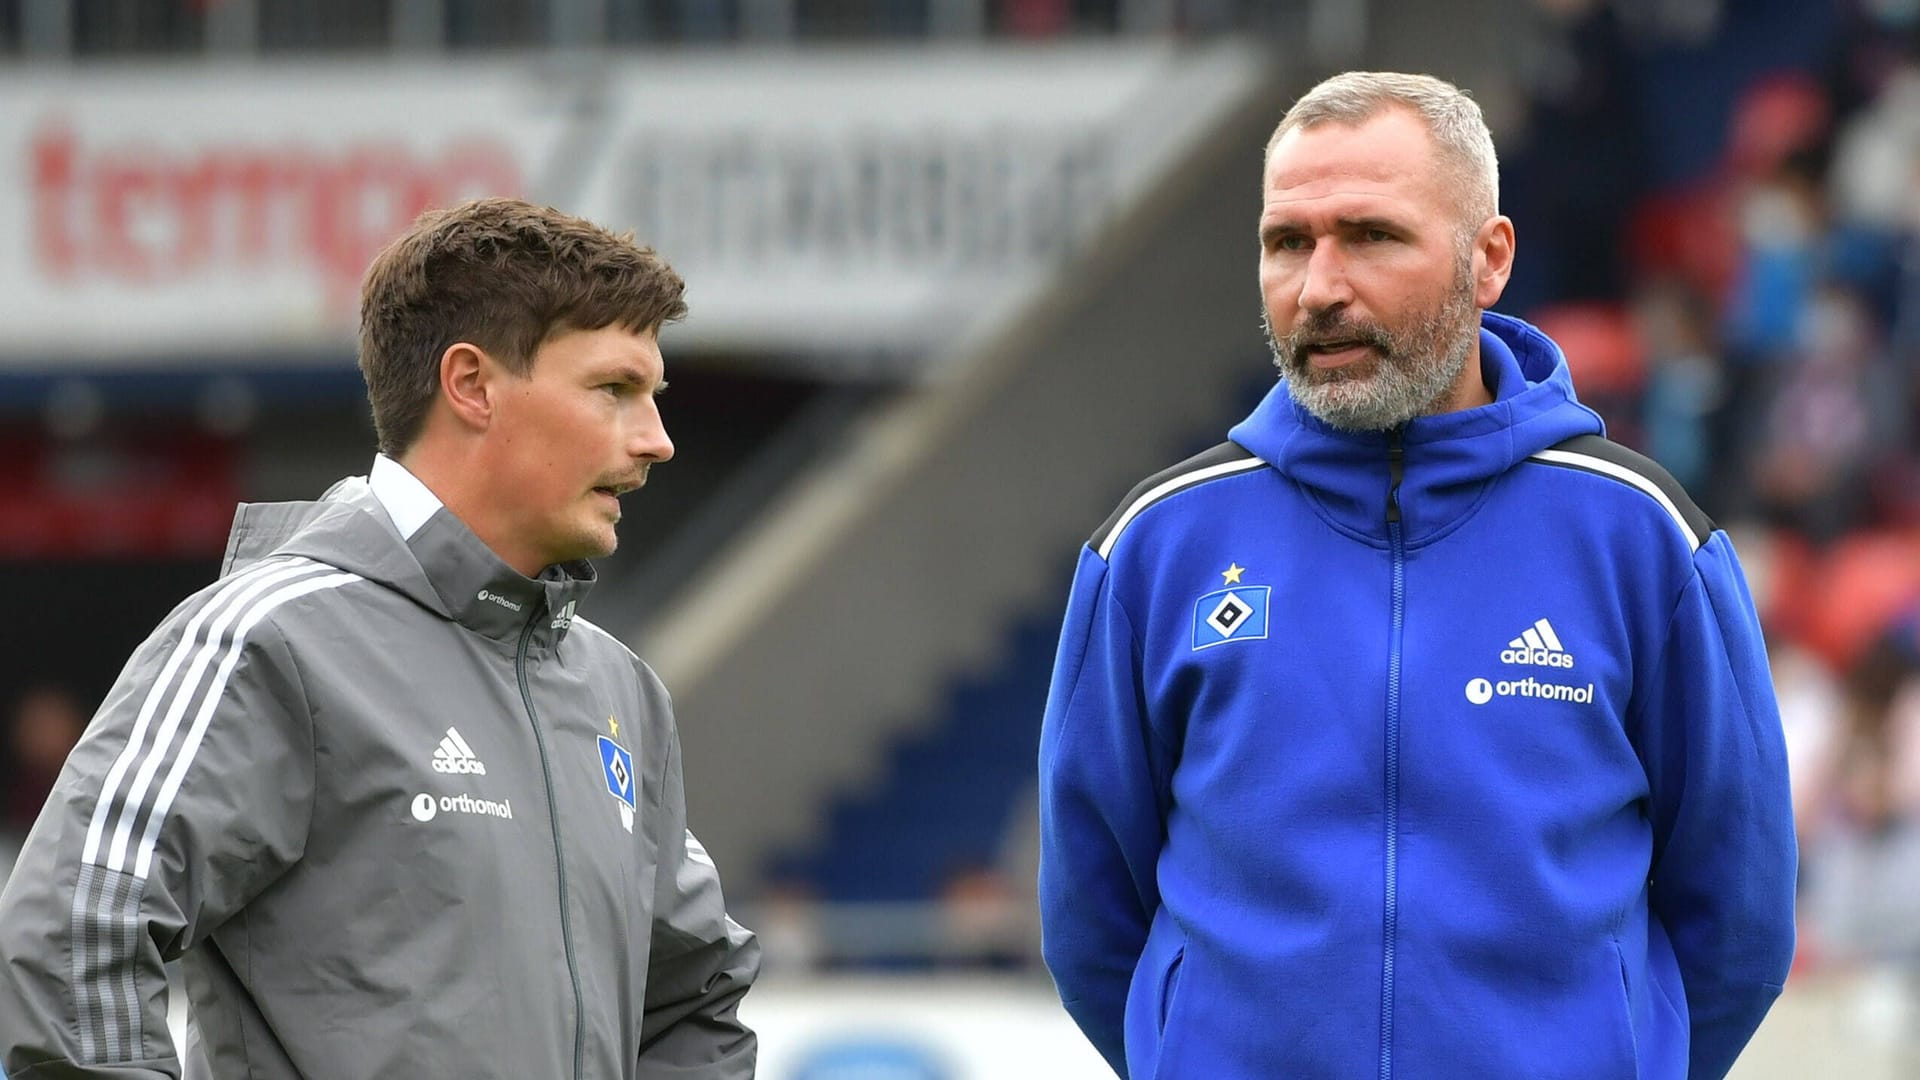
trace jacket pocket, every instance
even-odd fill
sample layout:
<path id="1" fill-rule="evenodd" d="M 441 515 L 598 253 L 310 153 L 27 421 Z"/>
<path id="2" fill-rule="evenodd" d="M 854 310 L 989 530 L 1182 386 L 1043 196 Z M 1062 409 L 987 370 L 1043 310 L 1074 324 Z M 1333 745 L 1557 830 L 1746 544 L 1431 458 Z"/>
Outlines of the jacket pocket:
<path id="1" fill-rule="evenodd" d="M 1159 1032 L 1164 1042 L 1168 1021 L 1179 982 L 1184 959 L 1184 947 L 1175 953 L 1163 978 L 1159 1014 Z"/>
<path id="2" fill-rule="evenodd" d="M 1624 1042 L 1624 1056 L 1632 1067 L 1631 1075 L 1637 1078 L 1641 1075 L 1637 1035 L 1633 1021 L 1633 1009 L 1630 977 L 1626 959 L 1617 941 L 1610 940 L 1609 944 L 1617 965 L 1619 992 L 1618 1000 L 1620 1011 L 1617 1029 Z"/>
<path id="3" fill-rule="evenodd" d="M 1152 1076 L 1154 1080 L 1178 1077 L 1182 1075 L 1173 1065 L 1171 1036 L 1174 1029 L 1170 1028 L 1184 964 L 1185 950 L 1184 945 L 1174 953 L 1161 980 L 1158 1015 L 1158 1041 L 1157 1054 Z"/>

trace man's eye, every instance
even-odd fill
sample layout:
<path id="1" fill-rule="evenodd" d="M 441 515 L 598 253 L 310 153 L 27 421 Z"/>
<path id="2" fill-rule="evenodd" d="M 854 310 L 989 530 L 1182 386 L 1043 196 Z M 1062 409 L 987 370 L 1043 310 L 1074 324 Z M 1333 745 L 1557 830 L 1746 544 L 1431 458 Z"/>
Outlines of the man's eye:
<path id="1" fill-rule="evenodd" d="M 1297 234 L 1291 234 L 1280 237 L 1275 243 L 1275 248 L 1279 250 L 1294 252 L 1307 250 L 1311 247 L 1311 243 L 1307 237 Z"/>
<path id="2" fill-rule="evenodd" d="M 1380 229 L 1367 229 L 1363 237 L 1370 242 L 1385 242 L 1393 239 L 1392 234 Z"/>

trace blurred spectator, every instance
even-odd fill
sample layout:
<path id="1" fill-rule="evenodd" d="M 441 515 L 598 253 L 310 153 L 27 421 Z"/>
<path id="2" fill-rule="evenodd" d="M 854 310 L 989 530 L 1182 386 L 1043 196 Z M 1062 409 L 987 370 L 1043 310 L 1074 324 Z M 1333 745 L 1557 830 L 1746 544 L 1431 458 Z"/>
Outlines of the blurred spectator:
<path id="1" fill-rule="evenodd" d="M 1802 314 L 1798 354 L 1781 379 L 1760 429 L 1761 452 L 1754 464 L 1756 485 L 1762 504 L 1775 519 L 1794 526 L 1818 542 L 1834 539 L 1868 519 L 1871 510 L 1869 481 L 1884 454 L 1905 443 L 1908 421 L 1901 379 L 1885 355 L 1864 298 L 1849 288 L 1829 285 L 1819 289 Z"/>
<path id="2" fill-rule="evenodd" d="M 1739 196 L 1737 206 L 1741 252 L 1738 275 L 1729 301 L 1727 341 L 1746 364 L 1767 365 L 1787 360 L 1798 342 L 1803 309 L 1816 277 L 1825 216 L 1825 198 L 1817 174 L 1818 164 L 1812 157 L 1799 155 L 1752 181 Z"/>
<path id="3" fill-rule="evenodd" d="M 1920 225 L 1920 63 L 1909 57 L 1883 77 L 1874 100 L 1847 122 L 1837 142 L 1832 191 L 1837 209 L 1848 220 L 1892 232 Z"/>
<path id="4" fill-rule="evenodd" d="M 6 788 L 0 799 L 0 831 L 23 837 L 40 812 L 67 757 L 85 729 L 87 714 L 73 694 L 61 687 L 50 684 L 32 687 L 17 700 L 7 729 Z"/>
<path id="5" fill-rule="evenodd" d="M 780 976 L 806 973 L 823 965 L 827 953 L 816 893 L 803 877 L 791 874 L 778 874 L 765 886 L 752 924 L 763 948 L 763 972 Z"/>
<path id="6" fill-rule="evenodd" d="M 941 907 L 942 951 L 951 965 L 998 970 L 1016 970 L 1029 966 L 1035 957 L 1028 947 L 1034 918 L 1030 898 L 1025 889 L 1016 888 L 1008 876 L 992 866 L 974 863 L 960 866 L 944 882 L 939 899 Z"/>
<path id="7" fill-rule="evenodd" d="M 1721 358 L 1713 328 L 1711 310 L 1706 298 L 1680 278 L 1665 278 L 1640 289 L 1633 300 L 1632 315 L 1647 356 L 1647 374 L 1640 418 L 1645 452 L 1659 462 L 1689 491 L 1707 494 L 1712 465 L 1711 420 L 1724 403 L 1726 392 Z"/>
<path id="8" fill-rule="evenodd" d="M 1818 952 L 1830 961 L 1901 964 L 1920 972 L 1920 609 L 1915 609 L 1870 648 L 1848 674 L 1840 727 L 1828 758 L 1810 779 L 1821 798 L 1805 831 L 1814 843 L 1807 856 L 1808 914 Z"/>

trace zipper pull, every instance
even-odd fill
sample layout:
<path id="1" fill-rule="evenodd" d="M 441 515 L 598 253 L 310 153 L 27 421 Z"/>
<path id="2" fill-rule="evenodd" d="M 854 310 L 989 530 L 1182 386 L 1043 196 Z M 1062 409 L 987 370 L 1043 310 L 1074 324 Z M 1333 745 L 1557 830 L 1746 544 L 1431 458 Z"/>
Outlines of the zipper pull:
<path id="1" fill-rule="evenodd" d="M 1401 432 L 1397 428 L 1389 433 L 1389 463 L 1390 485 L 1387 497 L 1387 523 L 1392 525 L 1401 523 L 1401 512 L 1398 495 L 1404 472 L 1404 452 L 1401 440 Z"/>

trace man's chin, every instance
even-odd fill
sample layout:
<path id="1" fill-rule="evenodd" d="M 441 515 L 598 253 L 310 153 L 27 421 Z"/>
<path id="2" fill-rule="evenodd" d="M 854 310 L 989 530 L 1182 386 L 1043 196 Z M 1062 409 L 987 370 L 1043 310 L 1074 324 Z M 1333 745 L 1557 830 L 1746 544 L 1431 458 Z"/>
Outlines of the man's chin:
<path id="1" fill-rule="evenodd" d="M 609 526 L 604 532 L 598 530 L 581 534 L 573 538 L 571 543 L 565 545 L 559 555 L 550 561 L 551 565 L 604 558 L 613 554 L 617 548 L 617 533 Z"/>
<path id="2" fill-rule="evenodd" d="M 1385 406 L 1366 384 L 1369 380 L 1352 379 L 1336 381 L 1299 382 L 1289 379 L 1289 392 L 1294 401 L 1307 412 L 1329 426 L 1339 430 L 1357 432 L 1384 431 L 1404 423 L 1407 417 L 1391 417 L 1384 415 Z"/>

